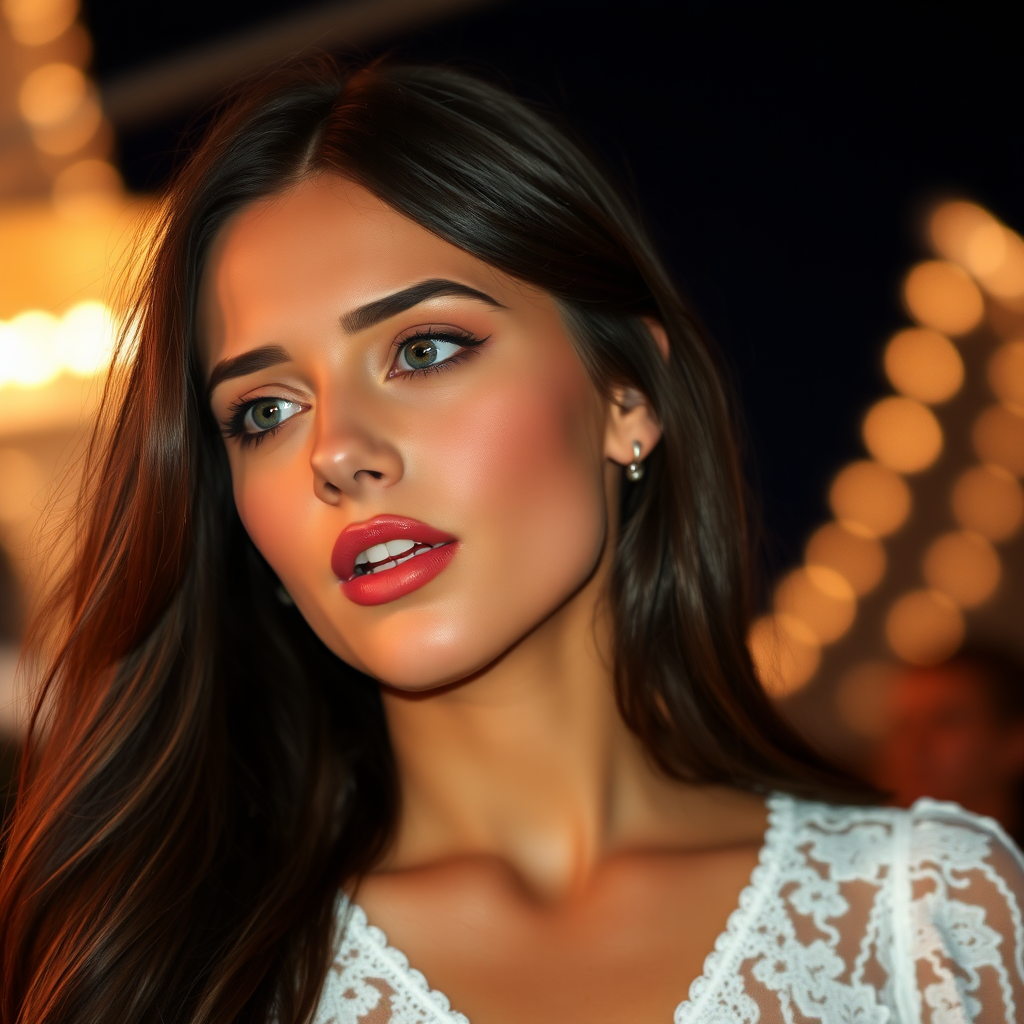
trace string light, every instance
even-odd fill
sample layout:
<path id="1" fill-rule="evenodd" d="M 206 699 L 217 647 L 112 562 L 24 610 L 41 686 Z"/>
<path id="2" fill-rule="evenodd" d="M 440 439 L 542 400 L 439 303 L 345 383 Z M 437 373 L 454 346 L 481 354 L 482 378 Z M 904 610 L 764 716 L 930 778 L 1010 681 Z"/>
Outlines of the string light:
<path id="1" fill-rule="evenodd" d="M 858 601 L 881 584 L 888 566 L 884 540 L 897 532 L 909 517 L 914 502 L 905 478 L 934 466 L 944 447 L 943 425 L 929 406 L 940 406 L 963 391 L 965 363 L 954 341 L 974 332 L 986 314 L 986 294 L 1011 314 L 1024 311 L 1024 241 L 979 206 L 955 201 L 941 206 L 930 220 L 930 233 L 938 258 L 913 266 L 902 285 L 905 305 L 918 326 L 898 331 L 884 349 L 885 372 L 896 394 L 878 400 L 865 416 L 861 435 L 872 458 L 851 463 L 835 476 L 828 498 L 836 519 L 818 528 L 807 543 L 804 566 L 787 573 L 774 592 L 772 613 L 759 619 L 751 633 L 751 649 L 761 676 L 773 697 L 785 697 L 814 679 L 825 647 L 847 634 L 856 617 Z M 884 617 L 885 640 L 901 661 L 925 666 L 949 658 L 966 636 L 965 610 L 975 609 L 997 594 L 1004 569 L 996 545 L 1015 535 L 1024 524 L 1024 492 L 1017 477 L 1024 476 L 1024 335 L 1004 342 L 988 359 L 987 379 L 998 401 L 979 412 L 972 425 L 971 441 L 981 463 L 961 470 L 951 486 L 950 508 L 955 526 L 928 542 L 919 562 L 923 586 L 894 596 Z M 899 669 L 889 661 L 871 660 L 856 665 L 839 680 L 835 693 L 838 711 L 853 733 L 876 738 L 885 726 L 886 693 Z M 1004 315 L 998 330 L 1013 333 Z"/>
<path id="2" fill-rule="evenodd" d="M 1002 404 L 996 404 L 985 409 L 976 419 L 972 432 L 972 440 L 976 453 L 982 462 L 1000 466 L 1018 476 L 1024 476 L 1024 408 L 1018 409 Z"/>
<path id="3" fill-rule="evenodd" d="M 980 465 L 967 470 L 958 477 L 953 488 L 951 501 L 954 518 L 962 526 L 992 541 L 1004 541 L 1016 534 L 1024 520 L 1024 494 L 1019 483 L 1012 474 L 1000 466 Z"/>
<path id="4" fill-rule="evenodd" d="M 931 588 L 946 593 L 960 608 L 974 608 L 989 599 L 999 584 L 1002 570 L 1000 558 L 991 543 L 979 534 L 969 531 L 956 531 L 942 535 L 931 544 L 925 555 L 922 567 L 924 578 Z"/>
<path id="5" fill-rule="evenodd" d="M 864 421 L 862 431 L 865 445 L 878 462 L 901 474 L 917 473 L 931 466 L 942 451 L 943 437 L 941 428 L 934 414 L 922 403 L 907 397 L 891 396 L 876 403 L 869 411 Z"/>
<path id="6" fill-rule="evenodd" d="M 895 601 L 886 618 L 885 629 L 889 644 L 898 656 L 908 663 L 921 665 L 936 664 L 952 655 L 962 642 L 966 630 L 963 617 L 953 600 L 945 593 L 931 588 L 908 592 Z"/>
<path id="7" fill-rule="evenodd" d="M 829 496 L 830 505 L 837 519 L 859 528 L 876 537 L 884 537 L 898 530 L 909 516 L 912 502 L 909 486 L 894 472 L 874 461 L 864 460 L 850 464 L 837 475 L 830 489 Z"/>
<path id="8" fill-rule="evenodd" d="M 760 617 L 753 624 L 748 635 L 748 646 L 759 678 L 771 697 L 781 698 L 794 692 L 812 678 L 820 662 L 820 646 L 815 635 L 805 623 L 791 615 L 779 613 Z"/>
<path id="9" fill-rule="evenodd" d="M 1019 408 L 1024 408 L 1024 340 L 1013 340 L 999 347 L 990 358 L 987 370 L 988 381 L 994 393 L 1004 402 Z"/>
<path id="10" fill-rule="evenodd" d="M 933 260 L 920 263 L 911 270 L 904 284 L 904 298 L 911 315 L 921 324 L 944 334 L 956 336 L 969 333 L 979 324 L 984 313 L 984 301 L 978 288 L 964 270 L 956 264 L 948 261 Z"/>
<path id="11" fill-rule="evenodd" d="M 886 567 L 886 556 L 884 546 L 871 531 L 853 521 L 842 521 L 826 523 L 812 535 L 806 547 L 805 560 L 809 566 L 824 566 L 838 573 L 846 580 L 855 596 L 860 597 L 868 593 L 878 585 L 884 575 Z"/>
<path id="12" fill-rule="evenodd" d="M 910 328 L 899 332 L 889 341 L 884 354 L 884 365 L 887 376 L 894 389 L 911 398 L 927 404 L 937 404 L 947 401 L 961 389 L 964 377 L 963 361 L 953 343 L 944 335 L 932 330 L 920 328 Z"/>

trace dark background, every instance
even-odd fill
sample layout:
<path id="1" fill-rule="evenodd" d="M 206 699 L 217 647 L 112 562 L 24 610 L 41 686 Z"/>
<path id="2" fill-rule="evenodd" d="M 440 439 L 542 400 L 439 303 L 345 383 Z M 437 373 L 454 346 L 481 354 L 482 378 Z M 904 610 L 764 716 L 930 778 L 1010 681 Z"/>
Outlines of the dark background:
<path id="1" fill-rule="evenodd" d="M 825 498 L 829 480 L 841 463 L 862 453 L 858 426 L 863 409 L 886 388 L 879 361 L 886 336 L 907 322 L 899 300 L 900 281 L 911 263 L 925 254 L 922 218 L 935 200 L 956 195 L 980 202 L 1017 230 L 1024 228 L 1024 86 L 1021 8 L 1013 4 L 787 4 L 507 1 L 362 47 L 360 56 L 384 54 L 466 67 L 545 104 L 579 133 L 636 197 L 670 264 L 723 349 L 741 395 L 748 436 L 751 474 L 762 493 L 769 565 L 777 569 L 797 559 L 808 532 L 828 515 Z M 319 4 L 270 0 L 85 0 L 83 17 L 95 40 L 94 73 L 101 86 L 151 63 Z M 129 188 L 156 190 L 205 123 L 201 108 L 118 133 L 118 159 Z"/>

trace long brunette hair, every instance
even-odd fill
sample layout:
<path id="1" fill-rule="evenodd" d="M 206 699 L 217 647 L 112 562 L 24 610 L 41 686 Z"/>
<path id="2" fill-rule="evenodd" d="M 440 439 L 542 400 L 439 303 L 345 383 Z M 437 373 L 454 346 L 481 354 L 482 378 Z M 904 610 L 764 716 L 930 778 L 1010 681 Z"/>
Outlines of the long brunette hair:
<path id="1" fill-rule="evenodd" d="M 319 172 L 343 174 L 440 237 L 509 274 L 545 289 L 559 300 L 587 370 L 602 389 L 628 382 L 648 395 L 664 431 L 642 482 L 627 489 L 612 581 L 618 699 L 622 715 L 662 770 L 675 778 L 841 799 L 863 799 L 864 790 L 811 751 L 777 716 L 756 679 L 744 641 L 749 611 L 750 541 L 730 407 L 707 343 L 635 216 L 579 147 L 511 95 L 451 69 L 384 66 L 345 73 L 325 58 L 275 72 L 253 86 L 217 121 L 173 184 L 131 321 L 136 339 L 127 371 L 111 378 L 88 462 L 76 557 L 47 612 L 47 623 L 61 623 L 31 732 L 0 892 L 3 1020 L 9 1024 L 303 1021 L 314 1010 L 335 938 L 338 888 L 371 869 L 390 841 L 398 810 L 396 774 L 377 686 L 329 653 L 294 609 L 275 600 L 276 580 L 244 532 L 233 504 L 229 468 L 194 355 L 196 293 L 211 241 L 233 212 Z M 657 317 L 671 340 L 667 364 L 642 324 L 642 316 Z"/>

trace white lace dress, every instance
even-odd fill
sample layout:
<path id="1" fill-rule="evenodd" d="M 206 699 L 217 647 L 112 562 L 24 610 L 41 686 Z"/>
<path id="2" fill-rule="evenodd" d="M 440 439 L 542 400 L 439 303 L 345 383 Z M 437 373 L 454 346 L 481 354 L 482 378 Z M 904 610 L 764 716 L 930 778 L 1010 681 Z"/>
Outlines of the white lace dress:
<path id="1" fill-rule="evenodd" d="M 827 806 L 776 794 L 769 799 L 769 825 L 757 867 L 687 997 L 675 1010 L 675 1024 L 886 1024 L 1018 1024 L 1024 1024 L 1024 858 L 994 822 L 968 814 L 955 805 L 922 799 L 910 811 Z M 470 1024 L 385 938 L 358 906 L 344 905 L 348 921 L 315 1018 L 316 1024 Z"/>

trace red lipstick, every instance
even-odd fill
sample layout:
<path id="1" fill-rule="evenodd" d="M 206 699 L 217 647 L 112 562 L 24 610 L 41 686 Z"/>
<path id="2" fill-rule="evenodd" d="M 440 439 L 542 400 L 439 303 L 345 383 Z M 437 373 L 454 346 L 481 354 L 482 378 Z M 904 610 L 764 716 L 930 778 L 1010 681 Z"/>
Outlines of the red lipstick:
<path id="1" fill-rule="evenodd" d="M 351 524 L 342 531 L 334 545 L 331 558 L 331 569 L 342 582 L 342 591 L 349 600 L 361 605 L 375 605 L 393 601 L 423 586 L 440 573 L 450 562 L 458 546 L 455 537 L 416 520 L 398 516 L 382 515 L 362 523 Z"/>

